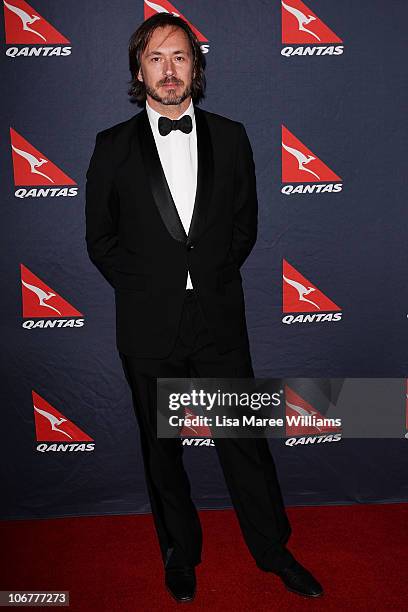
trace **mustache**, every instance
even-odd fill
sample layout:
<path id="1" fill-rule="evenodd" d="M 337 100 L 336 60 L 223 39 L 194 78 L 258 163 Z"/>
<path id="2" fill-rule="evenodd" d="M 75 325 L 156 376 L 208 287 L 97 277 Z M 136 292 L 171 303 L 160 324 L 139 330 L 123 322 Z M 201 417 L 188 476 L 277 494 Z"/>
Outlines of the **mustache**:
<path id="1" fill-rule="evenodd" d="M 183 85 L 185 83 L 181 80 L 172 78 L 173 79 L 164 79 L 159 81 L 158 84 L 160 86 L 167 84 Z"/>

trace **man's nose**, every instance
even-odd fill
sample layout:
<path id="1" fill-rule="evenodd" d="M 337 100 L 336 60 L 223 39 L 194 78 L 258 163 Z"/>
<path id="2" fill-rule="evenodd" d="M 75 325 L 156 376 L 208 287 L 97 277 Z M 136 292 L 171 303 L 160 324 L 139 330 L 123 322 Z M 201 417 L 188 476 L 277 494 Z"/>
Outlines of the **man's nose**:
<path id="1" fill-rule="evenodd" d="M 171 76 L 171 75 L 175 74 L 175 67 L 171 59 L 167 59 L 164 63 L 164 71 L 167 76 Z"/>

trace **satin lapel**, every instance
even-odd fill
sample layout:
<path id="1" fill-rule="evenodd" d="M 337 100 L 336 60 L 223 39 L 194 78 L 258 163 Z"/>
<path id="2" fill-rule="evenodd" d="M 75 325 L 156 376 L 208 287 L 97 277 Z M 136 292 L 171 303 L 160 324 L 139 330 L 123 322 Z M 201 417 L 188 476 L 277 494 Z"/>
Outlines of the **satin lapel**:
<path id="1" fill-rule="evenodd" d="M 201 109 L 195 106 L 194 108 L 196 125 L 197 139 L 197 159 L 198 163 L 197 174 L 197 187 L 194 207 L 187 240 L 187 245 L 194 243 L 205 224 L 213 188 L 214 171 L 213 164 L 213 149 L 209 130 L 204 113 Z"/>
<path id="2" fill-rule="evenodd" d="M 181 242 L 186 242 L 187 236 L 180 218 L 169 188 L 160 160 L 146 110 L 145 109 L 139 114 L 138 127 L 138 133 L 141 153 L 153 196 L 157 207 L 163 221 L 167 229 L 173 238 Z"/>
<path id="3" fill-rule="evenodd" d="M 213 163 L 213 149 L 209 130 L 204 113 L 200 108 L 194 106 L 196 123 L 197 141 L 197 184 L 195 200 L 188 236 L 185 231 L 170 191 L 160 160 L 145 108 L 138 116 L 137 128 L 141 153 L 155 203 L 166 227 L 173 238 L 188 245 L 194 243 L 205 224 L 213 188 L 214 170 Z"/>

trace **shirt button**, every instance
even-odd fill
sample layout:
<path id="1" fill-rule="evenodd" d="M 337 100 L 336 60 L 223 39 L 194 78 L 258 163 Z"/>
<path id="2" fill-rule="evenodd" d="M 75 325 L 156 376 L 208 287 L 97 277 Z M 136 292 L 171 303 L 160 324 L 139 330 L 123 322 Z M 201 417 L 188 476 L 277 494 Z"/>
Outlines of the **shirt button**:
<path id="1" fill-rule="evenodd" d="M 187 248 L 187 250 L 190 250 L 194 248 L 194 245 L 188 245 Z"/>

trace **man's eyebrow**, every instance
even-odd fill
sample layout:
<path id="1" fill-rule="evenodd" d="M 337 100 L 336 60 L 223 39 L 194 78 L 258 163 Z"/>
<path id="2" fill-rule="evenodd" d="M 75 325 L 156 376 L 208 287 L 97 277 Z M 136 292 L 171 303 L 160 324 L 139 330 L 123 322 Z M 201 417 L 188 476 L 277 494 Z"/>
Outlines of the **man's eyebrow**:
<path id="1" fill-rule="evenodd" d="M 147 52 L 147 57 L 151 56 L 152 55 L 163 55 L 163 53 L 159 51 L 152 51 L 148 53 Z M 184 50 L 177 50 L 172 53 L 174 54 L 187 54 L 188 52 Z"/>

